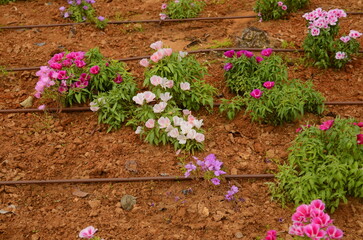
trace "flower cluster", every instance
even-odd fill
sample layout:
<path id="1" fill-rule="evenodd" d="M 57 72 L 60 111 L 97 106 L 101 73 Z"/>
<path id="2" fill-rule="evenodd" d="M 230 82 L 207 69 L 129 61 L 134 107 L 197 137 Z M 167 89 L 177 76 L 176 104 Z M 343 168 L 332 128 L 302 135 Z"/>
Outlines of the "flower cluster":
<path id="1" fill-rule="evenodd" d="M 220 179 L 221 175 L 226 174 L 226 172 L 222 170 L 223 164 L 223 162 L 219 161 L 214 154 L 210 154 L 202 160 L 198 159 L 199 158 L 192 156 L 196 160 L 196 165 L 194 164 L 191 162 L 185 165 L 184 168 L 187 170 L 184 174 L 185 177 L 189 177 L 191 173 L 192 172 L 197 170 L 197 164 L 203 173 L 204 171 L 204 177 L 206 180 L 210 180 L 214 185 L 220 185 Z M 237 190 L 238 192 L 238 187 Z"/>
<path id="2" fill-rule="evenodd" d="M 234 199 L 234 195 L 239 191 L 238 187 L 237 187 L 233 185 L 229 191 L 228 189 L 226 196 L 225 194 L 225 199 L 229 201 L 233 200 Z"/>
<path id="3" fill-rule="evenodd" d="M 346 17 L 347 15 L 344 10 L 339 9 L 335 9 L 328 11 L 328 12 L 321 9 L 322 8 L 318 8 L 310 13 L 306 13 L 302 16 L 308 21 L 309 21 L 308 27 L 310 30 L 312 35 L 317 37 L 320 33 L 320 29 L 329 29 L 329 28 L 338 24 L 339 18 Z"/>
<path id="4" fill-rule="evenodd" d="M 277 3 L 279 7 L 281 7 L 282 10 L 285 11 L 287 10 L 287 6 L 285 5 L 284 4 L 282 1 L 280 1 Z"/>
<path id="5" fill-rule="evenodd" d="M 94 236 L 95 234 L 98 230 L 99 229 L 96 229 L 92 226 L 90 226 L 80 231 L 79 236 L 81 238 L 83 238 L 93 240 L 105 240 L 98 237 Z"/>
<path id="6" fill-rule="evenodd" d="M 158 41 L 156 42 L 151 44 L 150 47 L 155 50 L 157 50 L 155 53 L 154 52 L 150 58 L 152 62 L 156 63 L 163 59 L 163 58 L 167 56 L 171 56 L 172 52 L 173 52 L 171 48 L 163 48 L 163 43 L 162 41 Z M 148 60 L 144 58 L 145 59 L 140 60 L 140 65 L 142 65 L 144 67 L 148 67 L 150 63 Z"/>
<path id="7" fill-rule="evenodd" d="M 325 204 L 321 200 L 317 199 L 312 201 L 309 205 L 304 204 L 299 206 L 296 211 L 292 216 L 293 225 L 289 228 L 289 234 L 302 237 L 306 236 L 313 240 L 324 239 L 341 239 L 343 236 L 343 231 L 332 225 L 333 221 L 327 213 L 324 213 L 325 208 Z"/>
<path id="8" fill-rule="evenodd" d="M 63 17 L 66 18 L 70 18 L 76 21 L 77 22 L 83 22 L 88 20 L 89 21 L 95 23 L 98 28 L 104 28 L 107 24 L 107 20 L 102 16 L 95 17 L 95 11 L 92 5 L 93 4 L 95 3 L 95 0 L 68 0 L 69 7 L 67 8 L 63 6 L 59 8 Z"/>
<path id="9" fill-rule="evenodd" d="M 88 56 L 86 52 L 69 52 L 71 53 L 62 52 L 54 55 L 48 62 L 48 66 L 42 66 L 36 74 L 39 78 L 39 79 L 35 87 L 36 93 L 33 95 L 38 99 L 46 93 L 47 97 L 56 98 L 54 95 L 59 96 L 66 99 L 66 104 L 70 105 L 74 102 L 82 103 L 93 96 L 90 91 L 106 91 L 111 89 L 114 84 L 119 84 L 123 82 L 123 78 L 120 73 L 121 72 L 125 71 L 120 64 L 116 63 L 109 64 L 100 53 L 98 49 L 91 49 L 89 52 L 91 56 L 97 56 L 98 61 L 93 61 L 86 56 Z"/>

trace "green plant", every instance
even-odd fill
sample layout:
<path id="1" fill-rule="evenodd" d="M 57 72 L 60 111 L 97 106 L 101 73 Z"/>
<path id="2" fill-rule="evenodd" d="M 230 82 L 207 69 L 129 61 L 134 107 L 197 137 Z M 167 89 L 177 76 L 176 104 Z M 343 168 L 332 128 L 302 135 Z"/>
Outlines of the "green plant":
<path id="1" fill-rule="evenodd" d="M 165 14 L 161 13 L 160 16 L 162 19 L 166 17 L 168 17 L 172 19 L 178 19 L 193 18 L 197 16 L 203 9 L 205 5 L 205 2 L 198 0 L 174 0 L 167 3 L 169 4 L 163 4 L 161 8 L 167 12 Z"/>
<path id="2" fill-rule="evenodd" d="M 308 125 L 297 130 L 299 133 L 290 149 L 290 153 L 288 157 L 288 163 L 279 167 L 279 172 L 276 176 L 277 182 L 269 184 L 274 199 L 281 200 L 283 205 L 287 202 L 291 201 L 296 204 L 307 203 L 315 199 L 320 199 L 325 202 L 328 208 L 333 212 L 338 206 L 340 201 L 347 201 L 346 196 L 363 197 L 363 147 L 362 134 L 360 134 L 360 127 L 363 127 L 363 123 L 356 123 L 354 119 L 338 119 L 327 121 L 318 127 Z"/>
<path id="3" fill-rule="evenodd" d="M 246 110 L 251 116 L 253 121 L 263 122 L 275 125 L 279 125 L 287 122 L 291 122 L 303 116 L 307 112 L 320 114 L 324 111 L 323 103 L 324 99 L 321 94 L 313 89 L 313 84 L 310 82 L 303 83 L 298 80 L 292 80 L 287 83 L 276 86 L 276 85 L 271 89 L 264 91 L 261 97 L 257 99 L 253 97 L 246 98 L 247 106 Z"/>
<path id="4" fill-rule="evenodd" d="M 123 82 L 115 86 L 109 91 L 104 93 L 100 93 L 90 105 L 92 110 L 98 112 L 98 122 L 109 125 L 108 132 L 114 129 L 118 129 L 122 126 L 121 124 L 128 118 L 132 116 L 134 111 L 136 107 L 133 103 L 132 98 L 136 93 L 137 90 L 135 81 L 130 77 L 124 78 Z"/>
<path id="5" fill-rule="evenodd" d="M 145 59 L 147 66 L 145 73 L 145 78 L 144 85 L 150 88 L 151 90 L 156 89 L 157 96 L 162 89 L 156 85 L 159 85 L 150 81 L 153 76 L 159 76 L 170 81 L 169 84 L 173 84 L 175 87 L 169 90 L 178 107 L 182 108 L 186 108 L 190 110 L 198 110 L 202 106 L 206 106 L 213 107 L 213 97 L 217 92 L 215 88 L 204 81 L 203 78 L 207 71 L 193 56 L 188 55 L 184 52 L 176 53 L 172 53 L 172 49 L 159 48 L 151 57 L 150 63 Z"/>
<path id="6" fill-rule="evenodd" d="M 327 12 L 319 8 L 311 12 L 304 14 L 304 18 L 308 21 L 309 32 L 303 43 L 303 46 L 306 56 L 313 60 L 314 65 L 321 68 L 326 68 L 330 67 L 341 68 L 345 66 L 351 59 L 351 55 L 358 53 L 359 47 L 359 42 L 355 39 L 359 37 L 363 34 L 353 30 L 350 31 L 349 36 L 343 36 L 336 40 L 339 32 L 339 18 L 348 16 L 343 10 L 338 9 L 334 9 Z"/>
<path id="7" fill-rule="evenodd" d="M 309 2 L 309 0 L 286 0 L 282 1 L 276 0 L 257 0 L 254 9 L 254 11 L 258 13 L 258 17 L 260 18 L 260 21 L 265 20 L 263 21 L 274 19 L 278 19 L 282 18 L 286 16 L 291 12 L 295 12 L 300 9 L 305 7 Z"/>
<path id="8" fill-rule="evenodd" d="M 219 110 L 221 113 L 226 112 L 227 118 L 230 120 L 234 119 L 236 115 L 242 108 L 246 106 L 246 103 L 244 98 L 240 96 L 236 96 L 231 99 L 221 99 L 221 103 L 219 107 Z"/>
<path id="9" fill-rule="evenodd" d="M 224 48 L 233 46 L 233 43 L 230 38 L 227 38 L 220 41 L 216 40 L 213 40 L 213 42 L 208 48 L 212 49 L 219 48 Z"/>

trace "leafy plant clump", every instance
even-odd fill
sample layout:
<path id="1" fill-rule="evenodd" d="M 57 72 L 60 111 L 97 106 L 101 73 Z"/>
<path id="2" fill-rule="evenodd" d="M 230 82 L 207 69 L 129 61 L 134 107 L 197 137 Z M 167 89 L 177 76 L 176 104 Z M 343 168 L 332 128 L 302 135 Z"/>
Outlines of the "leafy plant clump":
<path id="1" fill-rule="evenodd" d="M 36 74 L 39 78 L 35 88 L 36 92 L 34 97 L 39 98 L 50 98 L 63 105 L 71 105 L 75 103 L 85 103 L 93 98 L 99 93 L 108 91 L 124 81 L 128 82 L 132 81 L 131 75 L 126 71 L 124 63 L 113 60 L 108 60 L 100 53 L 98 47 L 87 52 L 64 52 L 56 54 L 48 61 L 48 66 L 42 66 L 40 70 Z"/>
<path id="2" fill-rule="evenodd" d="M 322 68 L 334 67 L 335 68 L 343 68 L 350 60 L 351 62 L 352 55 L 358 53 L 360 44 L 357 39 L 363 34 L 355 30 L 351 30 L 348 36 L 343 36 L 336 40 L 339 32 L 339 19 L 348 15 L 341 9 L 334 9 L 327 12 L 318 7 L 317 9 L 309 13 L 304 14 L 303 17 L 307 20 L 307 24 L 309 31 L 308 35 L 305 39 L 303 45 L 304 50 L 307 56 L 313 60 L 315 66 Z"/>
<path id="3" fill-rule="evenodd" d="M 87 21 L 91 22 L 95 24 L 97 28 L 103 29 L 106 27 L 108 20 L 101 16 L 96 17 L 96 12 L 92 4 L 94 4 L 96 0 L 67 0 L 68 4 L 69 4 L 68 8 L 67 8 L 63 6 L 59 8 L 63 17 L 72 19 L 74 21 L 79 22 L 83 22 Z"/>
<path id="4" fill-rule="evenodd" d="M 270 185 L 273 198 L 281 200 L 283 205 L 287 202 L 291 201 L 296 204 L 307 203 L 314 199 L 318 198 L 325 202 L 328 208 L 333 212 L 338 206 L 341 200 L 347 202 L 346 196 L 363 197 L 363 136 L 362 132 L 363 122 L 358 123 L 353 119 L 338 119 L 326 121 L 319 126 L 312 126 L 308 125 L 298 129 L 299 134 L 295 140 L 288 158 L 288 164 L 279 167 L 280 171 L 276 176 L 277 182 Z"/>
<path id="5" fill-rule="evenodd" d="M 260 21 L 265 21 L 275 19 L 279 19 L 285 17 L 291 12 L 295 12 L 300 9 L 306 7 L 309 2 L 309 0 L 287 0 L 283 1 L 275 0 L 257 0 L 254 9 L 255 12 L 258 13 L 258 17 L 260 18 Z"/>
<path id="6" fill-rule="evenodd" d="M 10 3 L 10 2 L 14 2 L 17 0 L 0 0 L 0 5 L 4 5 Z"/>
<path id="7" fill-rule="evenodd" d="M 217 91 L 214 87 L 206 83 L 203 79 L 207 71 L 193 56 L 187 55 L 187 52 L 181 52 L 177 53 L 173 52 L 171 48 L 163 48 L 163 43 L 160 41 L 151 44 L 151 48 L 157 51 L 150 57 L 150 60 L 142 59 L 139 63 L 146 68 L 144 86 L 148 87 L 158 96 L 162 90 L 167 88 L 171 85 L 176 87 L 169 88 L 168 90 L 172 96 L 177 106 L 183 109 L 198 110 L 203 106 L 213 107 L 213 97 Z"/>
<path id="8" fill-rule="evenodd" d="M 205 2 L 198 0 L 172 0 L 174 1 L 170 1 L 167 5 L 166 3 L 162 4 L 161 9 L 165 11 L 165 13 L 160 13 L 159 15 L 161 20 L 163 20 L 167 18 L 176 19 L 195 18 L 203 9 L 205 5 Z"/>
<path id="9" fill-rule="evenodd" d="M 220 112 L 226 112 L 229 119 L 233 119 L 242 108 L 246 107 L 246 112 L 252 116 L 252 120 L 277 125 L 293 121 L 303 116 L 305 112 L 310 112 L 320 114 L 323 110 L 323 98 L 320 93 L 314 90 L 311 82 L 303 83 L 298 80 L 288 80 L 287 71 L 287 67 L 283 64 L 283 60 L 278 55 L 272 55 L 272 49 L 265 49 L 260 53 L 264 58 L 255 55 L 251 52 L 245 51 L 236 52 L 232 50 L 224 53 L 227 58 L 227 62 L 224 67 L 225 71 L 225 77 L 229 88 L 238 94 L 240 94 L 230 100 L 223 98 L 220 107 Z"/>

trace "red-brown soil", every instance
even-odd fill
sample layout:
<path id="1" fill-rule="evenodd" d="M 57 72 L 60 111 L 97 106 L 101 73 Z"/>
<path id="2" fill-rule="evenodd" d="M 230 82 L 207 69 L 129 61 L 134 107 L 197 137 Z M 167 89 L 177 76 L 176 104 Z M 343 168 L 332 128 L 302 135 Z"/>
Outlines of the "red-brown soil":
<path id="1" fill-rule="evenodd" d="M 108 240 L 119 239 L 238 239 L 249 240 L 264 236 L 267 230 L 275 228 L 283 239 L 292 239 L 287 233 L 294 206 L 281 207 L 280 203 L 273 202 L 264 180 L 232 180 L 215 187 L 205 181 L 175 182 L 152 182 L 105 184 L 67 184 L 0 186 L 0 210 L 10 205 L 16 205 L 15 213 L 0 214 L 0 240 L 76 239 L 80 230 L 90 225 L 99 229 L 98 235 Z M 38 114 L 28 113 L 0 115 L 0 180 L 56 179 L 159 176 L 183 175 L 180 170 L 181 162 L 191 162 L 191 155 L 183 153 L 177 156 L 171 146 L 152 146 L 143 142 L 128 126 L 111 133 L 106 133 L 106 127 L 98 125 L 96 114 L 89 112 L 79 113 L 56 113 Z M 286 41 L 300 49 L 306 33 L 305 23 L 301 11 L 284 20 L 259 23 L 256 19 L 167 23 L 162 24 L 152 23 L 121 25 L 109 25 L 103 32 L 90 25 L 80 25 L 73 27 L 40 28 L 0 31 L 0 65 L 8 68 L 44 65 L 54 53 L 67 49 L 73 51 L 84 51 L 97 46 L 105 56 L 112 58 L 141 56 L 150 54 L 149 44 L 160 39 L 177 50 L 191 50 L 184 47 L 198 38 L 201 43 L 193 48 L 205 48 L 212 45 L 214 40 L 221 41 L 229 37 L 233 42 L 246 26 L 254 26 L 266 30 L 272 38 Z M 228 121 L 217 109 L 211 114 L 204 110 L 194 114 L 204 120 L 206 133 L 205 151 L 194 154 L 201 158 L 213 152 L 222 161 L 230 174 L 260 174 L 277 172 L 277 164 L 286 160 L 291 142 L 296 136 L 295 129 L 306 122 L 319 123 L 336 115 L 355 118 L 363 122 L 363 110 L 361 106 L 329 106 L 322 117 L 308 115 L 296 122 L 276 127 L 251 122 L 250 118 L 242 112 L 232 121 Z M 363 58 L 359 56 L 343 70 L 323 70 L 302 65 L 303 54 L 282 54 L 290 65 L 289 78 L 312 79 L 317 90 L 321 91 L 328 101 L 363 101 Z M 65 1 L 48 1 L 37 0 L 18 2 L 0 6 L 0 25 L 20 25 L 62 23 L 69 22 L 60 17 L 58 9 Z M 95 6 L 98 12 L 111 20 L 146 19 L 156 19 L 160 11 L 161 0 L 98 0 Z M 13 72 L 0 78 L 0 109 L 20 108 L 19 103 L 34 93 L 34 87 L 37 81 L 34 71 Z M 363 205 L 361 199 L 350 198 L 348 204 L 342 204 L 332 216 L 335 224 L 345 232 L 345 240 L 363 239 Z M 220 16 L 252 15 L 253 0 L 210 0 L 201 17 Z M 231 96 L 223 79 L 223 59 L 220 54 L 198 54 L 199 61 L 207 63 L 209 74 L 206 80 L 226 96 Z M 309 9 L 338 7 L 351 11 L 363 11 L 362 0 L 312 0 Z M 357 14 L 341 21 L 341 33 L 354 29 L 363 32 L 363 18 Z M 137 197 L 137 204 L 131 212 L 120 209 L 120 199 L 125 193 Z M 137 62 L 128 62 L 128 67 L 139 83 L 143 82 L 143 70 Z M 224 196 L 232 184 L 240 188 L 235 202 L 224 201 Z M 75 188 L 90 194 L 85 197 L 78 197 L 72 194 Z M 132 169 L 126 166 L 129 161 L 135 161 L 138 165 Z M 192 192 L 184 196 L 182 191 L 190 188 Z M 36 43 L 46 43 L 38 47 Z"/>

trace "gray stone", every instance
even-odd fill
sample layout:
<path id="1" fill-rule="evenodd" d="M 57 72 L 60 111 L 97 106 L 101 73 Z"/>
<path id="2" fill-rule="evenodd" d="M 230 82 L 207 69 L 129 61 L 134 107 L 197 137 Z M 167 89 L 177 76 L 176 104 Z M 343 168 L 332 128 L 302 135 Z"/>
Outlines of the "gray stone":
<path id="1" fill-rule="evenodd" d="M 241 37 L 237 37 L 238 47 L 258 48 L 266 48 L 270 46 L 270 41 L 267 32 L 263 30 L 259 29 L 255 27 L 248 27 L 243 30 Z"/>

